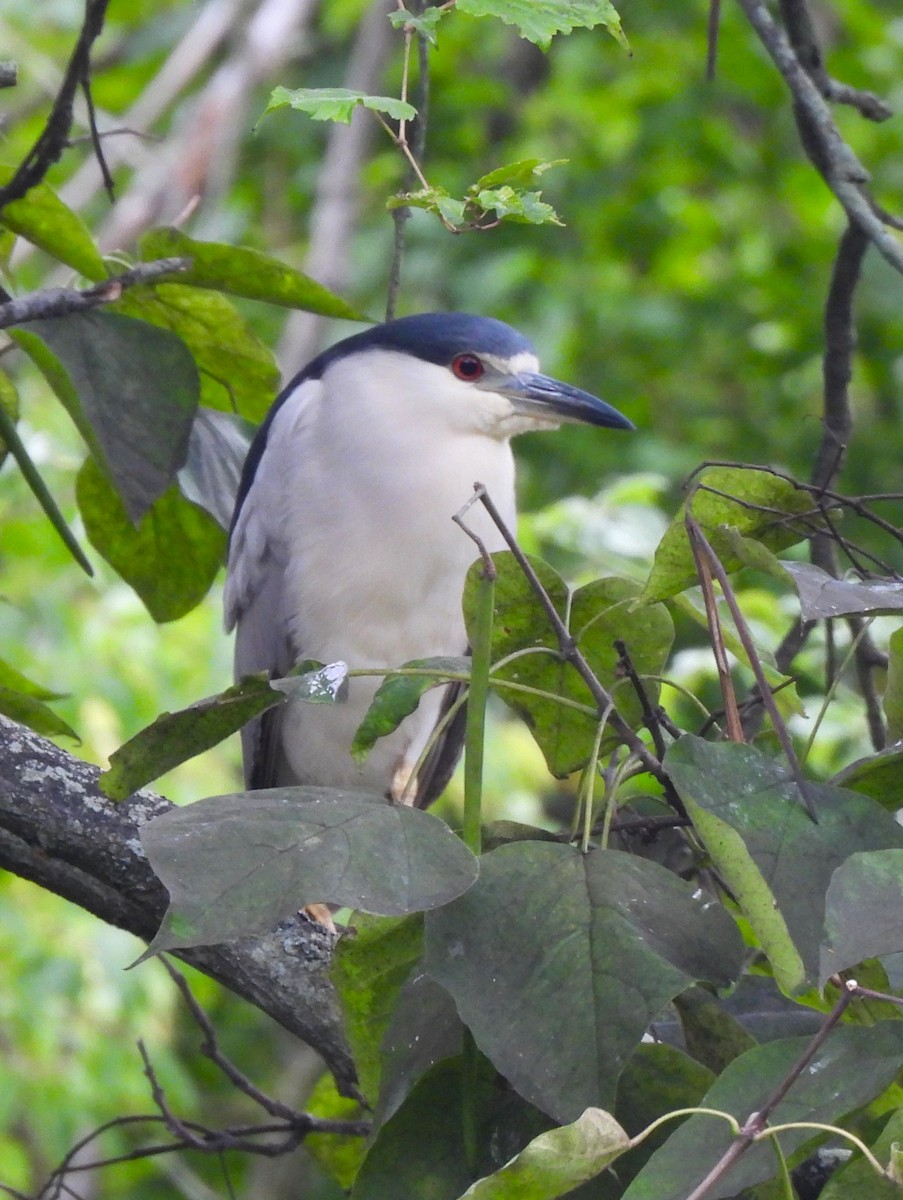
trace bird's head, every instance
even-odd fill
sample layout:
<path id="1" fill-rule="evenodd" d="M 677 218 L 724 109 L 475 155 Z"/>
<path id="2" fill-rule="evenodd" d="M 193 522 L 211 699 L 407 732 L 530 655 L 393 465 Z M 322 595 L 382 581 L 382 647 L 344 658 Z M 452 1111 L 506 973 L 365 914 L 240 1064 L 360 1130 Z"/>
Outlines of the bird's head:
<path id="1" fill-rule="evenodd" d="M 554 428 L 566 421 L 629 430 L 634 425 L 618 411 L 594 395 L 540 373 L 536 353 L 528 339 L 502 321 L 461 313 L 429 313 L 400 318 L 371 328 L 332 347 L 309 367 L 322 375 L 337 373 L 368 380 L 370 393 L 397 410 L 409 403 L 416 408 L 418 422 L 430 413 L 451 431 L 481 434 L 502 439 L 533 430 Z"/>

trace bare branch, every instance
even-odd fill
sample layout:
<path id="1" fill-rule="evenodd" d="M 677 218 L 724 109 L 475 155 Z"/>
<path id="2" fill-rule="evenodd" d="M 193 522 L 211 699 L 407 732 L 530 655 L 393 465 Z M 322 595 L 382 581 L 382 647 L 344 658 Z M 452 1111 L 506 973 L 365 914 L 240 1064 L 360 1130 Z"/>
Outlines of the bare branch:
<path id="1" fill-rule="evenodd" d="M 150 282 L 187 269 L 193 264 L 191 258 L 171 257 L 139 265 L 117 276 L 112 277 L 84 290 L 58 288 L 42 290 L 20 299 L 10 300 L 0 306 L 0 329 L 46 318 L 63 316 L 97 307 L 118 300 L 124 290 L 133 286 Z"/>

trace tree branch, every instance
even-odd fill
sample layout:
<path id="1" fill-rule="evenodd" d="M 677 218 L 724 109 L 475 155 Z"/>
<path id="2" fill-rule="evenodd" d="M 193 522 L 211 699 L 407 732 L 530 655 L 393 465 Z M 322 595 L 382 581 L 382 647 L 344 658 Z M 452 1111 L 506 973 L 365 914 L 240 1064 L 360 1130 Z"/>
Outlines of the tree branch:
<path id="1" fill-rule="evenodd" d="M 191 258 L 170 257 L 139 265 L 117 276 L 112 277 L 84 290 L 57 288 L 42 290 L 20 299 L 10 300 L 0 306 L 0 329 L 40 319 L 63 316 L 97 307 L 118 300 L 126 288 L 156 280 L 163 276 L 183 271 L 191 266 Z"/>
<path id="2" fill-rule="evenodd" d="M 28 729 L 0 716 L 0 866 L 57 894 L 147 942 L 155 935 L 167 905 L 167 893 L 146 862 L 138 834 L 142 825 L 173 807 L 167 800 L 144 789 L 119 805 L 106 798 L 97 786 L 98 769 L 74 757 Z M 179 958 L 214 978 L 262 1010 L 323 1055 L 343 1094 L 356 1095 L 355 1070 L 341 1030 L 339 1007 L 327 973 L 333 940 L 318 924 L 298 915 L 265 936 L 175 952 Z"/>

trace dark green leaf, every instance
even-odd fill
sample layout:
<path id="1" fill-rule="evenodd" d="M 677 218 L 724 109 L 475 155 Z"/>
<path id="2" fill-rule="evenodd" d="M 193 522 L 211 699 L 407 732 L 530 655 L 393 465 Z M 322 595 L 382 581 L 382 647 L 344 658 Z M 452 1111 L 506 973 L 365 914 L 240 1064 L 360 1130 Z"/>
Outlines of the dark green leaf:
<path id="1" fill-rule="evenodd" d="M 174 486 L 155 503 L 136 529 L 116 493 L 93 460 L 88 459 L 77 476 L 76 497 L 90 542 L 114 569 L 133 587 L 156 621 L 164 622 L 176 619 L 191 610 L 207 593 L 223 561 L 225 550 L 225 535 L 210 517 L 183 498 Z"/>
<path id="2" fill-rule="evenodd" d="M 439 657 L 414 660 L 403 664 L 403 668 L 435 671 L 434 675 L 414 676 L 390 675 L 380 684 L 364 720 L 356 732 L 352 745 L 352 755 L 358 762 L 364 759 L 378 739 L 392 733 L 404 718 L 414 712 L 425 691 L 447 682 L 449 676 L 469 677 L 470 659 L 466 657 Z"/>
<path id="3" fill-rule="evenodd" d="M 899 1200 L 901 1192 L 899 1185 L 879 1176 L 872 1165 L 863 1156 L 855 1155 L 853 1161 L 834 1172 L 819 1195 L 819 1200 Z M 903 1109 L 899 1108 L 892 1112 L 876 1142 L 869 1146 L 873 1154 L 882 1165 L 889 1164 L 903 1143 Z"/>
<path id="4" fill-rule="evenodd" d="M 0 686 L 11 689 L 38 700 L 51 700 L 64 698 L 67 694 L 50 690 L 33 682 L 5 661 L 0 659 Z"/>
<path id="5" fill-rule="evenodd" d="M 272 352 L 254 333 L 229 300 L 218 292 L 171 283 L 130 288 L 116 304 L 115 310 L 171 331 L 183 341 L 193 357 L 200 376 L 202 406 L 236 413 L 257 424 L 262 420 L 276 395 L 280 377 Z"/>
<path id="6" fill-rule="evenodd" d="M 345 1031 L 356 1065 L 361 1091 L 373 1107 L 380 1092 L 382 1042 L 401 988 L 422 953 L 422 918 L 419 914 L 400 918 L 375 917 L 359 913 L 354 916 L 351 932 L 339 940 L 333 956 L 331 974 L 345 1015 Z"/>
<path id="7" fill-rule="evenodd" d="M 416 108 L 396 98 L 377 96 L 344 88 L 312 88 L 290 89 L 280 86 L 273 89 L 263 116 L 287 106 L 306 113 L 314 120 L 349 123 L 355 108 L 362 106 L 373 111 L 386 114 L 396 120 L 411 120 L 417 116 Z"/>
<path id="8" fill-rule="evenodd" d="M 892 743 L 898 742 L 903 736 L 903 629 L 898 629 L 890 636 L 888 648 L 889 654 L 886 683 L 882 702 L 887 722 L 887 740 Z"/>
<path id="9" fill-rule="evenodd" d="M 100 788 L 113 800 L 123 800 L 139 788 L 172 768 L 217 744 L 241 728 L 250 720 L 285 700 L 285 696 L 272 688 L 265 673 L 247 678 L 218 695 L 204 699 L 176 713 L 164 713 L 110 755 L 110 768 L 99 777 Z"/>
<path id="10" fill-rule="evenodd" d="M 693 494 L 692 511 L 726 569 L 731 572 L 743 565 L 720 527 L 730 526 L 744 536 L 760 540 L 769 550 L 778 551 L 797 543 L 805 536 L 805 525 L 781 519 L 782 514 L 789 516 L 811 512 L 812 502 L 809 495 L 786 480 L 766 471 L 713 467 L 702 472 L 698 478 L 701 485 Z M 685 507 L 683 505 L 656 550 L 653 567 L 642 594 L 644 603 L 660 601 L 680 593 L 697 582 L 697 572 L 685 525 Z"/>
<path id="11" fill-rule="evenodd" d="M 0 371 L 0 408 L 3 414 L 9 422 L 14 424 L 19 418 L 19 399 L 17 387 L 5 371 Z M 0 466 L 4 461 L 9 449 L 6 440 L 0 435 Z"/>
<path id="12" fill-rule="evenodd" d="M 178 475 L 178 483 L 184 497 L 206 511 L 224 531 L 229 531 L 243 467 L 255 428 L 239 416 L 201 407 L 196 414 L 191 430 L 186 461 Z"/>
<path id="13" fill-rule="evenodd" d="M 66 205 L 46 183 L 40 183 L 29 189 L 27 195 L 4 206 L 0 215 L 0 225 L 4 226 L 94 282 L 98 282 L 106 278 L 108 274 L 105 263 L 87 227 L 79 216 Z M 0 185 L 8 184 L 14 173 L 9 167 L 0 167 Z"/>
<path id="14" fill-rule="evenodd" d="M 78 736 L 72 728 L 52 711 L 44 702 L 34 696 L 7 686 L 0 685 L 0 713 L 24 725 L 45 736 L 51 737 L 64 736 L 79 741 Z"/>
<path id="15" fill-rule="evenodd" d="M 892 1081 L 903 1063 L 903 1022 L 886 1022 L 871 1028 L 851 1027 L 834 1030 L 773 1113 L 769 1123 L 774 1125 L 797 1121 L 830 1122 L 872 1100 Z M 624 1200 L 684 1200 L 719 1160 L 734 1138 L 726 1121 L 698 1114 L 684 1123 L 655 1154 L 624 1193 Z M 703 1107 L 729 1112 L 741 1123 L 760 1107 L 787 1076 L 809 1042 L 809 1038 L 791 1038 L 755 1047 L 731 1063 L 701 1101 Z M 706 1194 L 707 1200 L 723 1200 L 774 1176 L 776 1169 L 775 1150 L 765 1141 L 751 1147 Z M 786 1156 L 813 1136 L 813 1130 L 801 1129 L 780 1134 L 780 1144 Z"/>
<path id="16" fill-rule="evenodd" d="M 675 998 L 674 1005 L 680 1019 L 687 1049 L 694 1059 L 703 1064 L 716 1074 L 720 1073 L 730 1062 L 756 1044 L 755 1040 L 709 991 L 701 987 L 693 987 Z"/>
<path id="17" fill-rule="evenodd" d="M 562 1121 L 574 1120 L 587 1106 L 610 1107 L 620 1071 L 650 1023 L 673 996 L 700 978 L 723 986 L 735 977 L 745 953 L 734 922 L 718 904 L 701 898 L 676 875 L 652 862 L 617 851 L 593 850 L 586 854 L 569 845 L 519 841 L 482 856 L 480 881 L 464 896 L 426 917 L 426 970 L 450 992 L 481 1049 L 523 1097 Z"/>
<path id="18" fill-rule="evenodd" d="M 626 49 L 627 44 L 617 12 L 609 0 L 458 0 L 457 11 L 478 17 L 491 16 L 515 26 L 521 36 L 542 46 L 547 46 L 555 34 L 572 32 L 577 27 L 592 28 L 600 24 Z"/>
<path id="19" fill-rule="evenodd" d="M 304 1149 L 322 1169 L 344 1189 L 349 1190 L 366 1154 L 367 1145 L 363 1137 L 348 1135 L 311 1133 L 304 1139 Z M 368 1115 L 359 1103 L 340 1094 L 332 1075 L 328 1073 L 323 1074 L 304 1103 L 304 1111 L 316 1117 L 340 1121 L 366 1120 Z"/>
<path id="20" fill-rule="evenodd" d="M 704 843 L 759 938 L 783 989 L 790 994 L 817 980 L 826 893 L 834 870 L 854 851 L 903 847 L 903 830 L 888 813 L 863 795 L 824 784 L 809 783 L 808 791 L 818 815 L 818 824 L 811 820 L 786 765 L 747 745 L 710 743 L 687 734 L 669 749 L 664 764 L 688 808 Z"/>
<path id="21" fill-rule="evenodd" d="M 174 256 L 192 258 L 192 266 L 178 276 L 180 284 L 213 289 L 253 299 L 332 317 L 360 321 L 366 319 L 343 300 L 305 274 L 270 256 L 249 248 L 192 239 L 177 229 L 167 227 L 154 230 L 144 235 L 139 244 L 142 260 L 147 261 Z"/>
<path id="22" fill-rule="evenodd" d="M 46 342 L 69 376 L 90 431 L 89 446 L 114 483 L 131 520 L 136 523 L 167 490 L 186 457 L 189 436 L 198 401 L 198 376 L 191 354 L 180 339 L 145 322 L 110 312 L 94 311 L 30 323 L 30 330 Z"/>
<path id="23" fill-rule="evenodd" d="M 886 810 L 894 812 L 903 806 L 903 749 L 894 746 L 879 753 L 856 761 L 839 772 L 832 781 L 835 785 L 863 793 L 879 803 Z"/>
<path id="24" fill-rule="evenodd" d="M 824 985 L 831 975 L 860 963 L 868 958 L 903 952 L 903 849 L 887 849 L 853 854 L 836 869 L 828 887 L 825 908 L 825 939 L 821 954 L 820 986 Z"/>
<path id="25" fill-rule="evenodd" d="M 478 861 L 443 822 L 425 811 L 388 804 L 377 794 L 311 787 L 263 790 L 209 798 L 166 813 L 142 828 L 142 843 L 152 866 L 170 892 L 171 904 L 150 952 L 177 946 L 208 944 L 264 932 L 304 905 L 319 902 L 395 916 L 445 904 L 471 886 L 478 873 Z"/>

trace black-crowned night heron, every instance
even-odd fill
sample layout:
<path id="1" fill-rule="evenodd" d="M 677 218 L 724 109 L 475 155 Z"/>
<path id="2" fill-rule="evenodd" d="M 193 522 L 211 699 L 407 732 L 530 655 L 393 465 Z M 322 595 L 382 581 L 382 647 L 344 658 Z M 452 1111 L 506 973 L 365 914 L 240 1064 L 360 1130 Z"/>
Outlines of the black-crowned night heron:
<path id="1" fill-rule="evenodd" d="M 458 313 L 429 313 L 394 320 L 345 339 L 315 358 L 284 389 L 258 433 L 245 464 L 232 527 L 225 598 L 227 629 L 236 626 L 235 677 L 265 670 L 278 678 L 303 660 L 343 661 L 356 668 L 394 668 L 412 659 L 465 653 L 467 642 L 460 605 L 465 575 L 476 554 L 474 544 L 451 519 L 472 495 L 474 481 L 482 481 L 510 529 L 515 525 L 514 463 L 509 441 L 515 434 L 557 427 L 563 420 L 630 430 L 631 422 L 597 397 L 538 373 L 538 360 L 528 339 L 501 321 Z M 349 755 L 352 740 L 380 680 L 353 677 L 345 704 L 321 705 L 292 700 L 244 728 L 243 741 L 246 784 L 250 788 L 306 784 L 373 789 L 427 805 L 445 785 L 459 753 L 463 727 L 459 720 L 440 739 L 413 781 L 410 777 L 448 700 L 448 688 L 427 691 L 416 710 L 359 765 Z M 490 552 L 505 547 L 500 534 L 479 505 L 466 518 Z"/>

